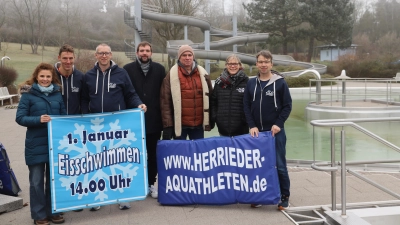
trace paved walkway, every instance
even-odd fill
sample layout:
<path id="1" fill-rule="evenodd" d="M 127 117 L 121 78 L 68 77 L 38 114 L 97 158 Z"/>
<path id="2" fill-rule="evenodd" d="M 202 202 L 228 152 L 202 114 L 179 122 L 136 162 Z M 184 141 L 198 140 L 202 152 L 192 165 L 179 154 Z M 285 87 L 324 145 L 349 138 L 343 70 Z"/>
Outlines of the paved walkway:
<path id="1" fill-rule="evenodd" d="M 119 224 L 123 225 L 132 224 L 153 224 L 157 225 L 166 224 L 176 225 L 185 224 L 245 224 L 286 225 L 293 224 L 283 213 L 277 210 L 275 206 L 265 206 L 253 210 L 249 205 L 239 204 L 220 206 L 193 205 L 189 206 L 162 206 L 154 199 L 149 197 L 143 201 L 134 202 L 129 210 L 119 210 L 117 205 L 103 206 L 99 211 L 91 212 L 87 209 L 81 212 L 69 212 L 65 213 L 66 224 L 83 224 L 88 225 L 93 224 Z M 25 128 L 18 125 L 15 121 L 16 109 L 6 109 L 6 107 L 0 107 L 0 140 L 6 148 L 11 161 L 11 165 L 17 177 L 22 190 L 19 196 L 27 206 L 17 210 L 0 214 L 0 225 L 15 225 L 32 224 L 29 205 L 29 193 L 28 170 L 24 160 L 24 152 Z M 331 205 L 330 194 L 330 173 L 320 172 L 307 168 L 291 167 L 290 172 L 291 184 L 291 195 L 290 202 L 292 207 Z M 376 188 L 348 174 L 347 181 L 347 196 L 348 202 L 363 202 L 395 200 L 395 198 L 380 191 Z M 376 173 L 368 172 L 368 177 L 400 194 L 400 173 Z M 340 174 L 337 179 L 338 188 L 337 203 L 340 203 Z"/>

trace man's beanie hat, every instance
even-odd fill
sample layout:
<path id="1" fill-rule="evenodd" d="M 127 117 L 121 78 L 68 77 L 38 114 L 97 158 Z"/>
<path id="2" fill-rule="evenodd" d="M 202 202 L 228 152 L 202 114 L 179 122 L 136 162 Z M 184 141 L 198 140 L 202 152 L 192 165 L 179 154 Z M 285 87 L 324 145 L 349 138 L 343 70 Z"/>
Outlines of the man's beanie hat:
<path id="1" fill-rule="evenodd" d="M 180 58 L 183 53 L 188 51 L 192 53 L 194 59 L 194 52 L 192 47 L 188 45 L 184 45 L 180 46 L 180 47 L 178 51 L 178 59 Z"/>

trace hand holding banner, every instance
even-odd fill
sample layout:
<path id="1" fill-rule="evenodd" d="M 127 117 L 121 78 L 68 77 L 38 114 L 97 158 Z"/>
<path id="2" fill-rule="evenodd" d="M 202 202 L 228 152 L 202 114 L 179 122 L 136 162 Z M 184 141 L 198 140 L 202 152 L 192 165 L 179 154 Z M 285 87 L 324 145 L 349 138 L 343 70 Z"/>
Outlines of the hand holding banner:
<path id="1" fill-rule="evenodd" d="M 80 116 L 51 116 L 52 120 L 48 124 L 49 138 L 51 178 L 52 208 L 54 212 L 68 211 L 75 209 L 144 199 L 148 193 L 147 174 L 147 164 L 145 143 L 144 116 L 143 110 L 125 110 L 113 113 L 91 114 Z"/>

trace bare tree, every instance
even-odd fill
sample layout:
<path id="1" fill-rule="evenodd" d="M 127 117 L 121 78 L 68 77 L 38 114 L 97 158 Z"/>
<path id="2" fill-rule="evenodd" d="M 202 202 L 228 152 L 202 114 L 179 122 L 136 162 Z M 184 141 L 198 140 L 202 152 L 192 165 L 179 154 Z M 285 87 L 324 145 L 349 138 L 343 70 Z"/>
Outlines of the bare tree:
<path id="1" fill-rule="evenodd" d="M 145 3 L 157 6 L 161 8 L 161 13 L 181 14 L 180 15 L 194 16 L 199 8 L 203 4 L 203 0 L 167 0 L 169 1 L 161 0 L 146 0 Z M 153 27 L 157 34 L 152 36 L 157 38 L 159 42 L 163 45 L 163 49 L 166 49 L 167 40 L 176 40 L 183 39 L 184 31 L 184 25 L 180 24 L 176 24 L 163 22 L 150 21 Z M 175 59 L 171 59 L 168 55 L 168 63 L 169 69 L 175 63 Z"/>
<path id="2" fill-rule="evenodd" d="M 23 35 L 27 40 L 30 45 L 33 54 L 38 54 L 38 46 L 44 43 L 46 35 L 46 24 L 48 20 L 48 6 L 49 0 L 11 0 L 11 3 L 15 12 L 14 16 L 15 15 L 19 21 L 21 26 L 21 30 L 23 33 Z"/>
<path id="3" fill-rule="evenodd" d="M 5 3 L 0 4 L 0 51 L 2 50 L 2 45 L 1 45 L 3 37 L 1 35 L 2 34 L 1 29 L 5 23 L 6 15 L 7 9 L 6 11 L 7 2 L 3 2 Z"/>

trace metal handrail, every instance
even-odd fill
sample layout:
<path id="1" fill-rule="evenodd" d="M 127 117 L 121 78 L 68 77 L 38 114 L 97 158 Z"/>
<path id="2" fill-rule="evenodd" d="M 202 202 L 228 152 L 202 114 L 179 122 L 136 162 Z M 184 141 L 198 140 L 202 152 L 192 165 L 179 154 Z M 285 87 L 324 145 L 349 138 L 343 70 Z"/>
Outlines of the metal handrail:
<path id="1" fill-rule="evenodd" d="M 346 102 L 353 100 L 366 100 L 372 96 L 381 96 L 385 97 L 385 101 L 389 104 L 394 102 L 400 102 L 400 98 L 396 101 L 393 98 L 393 96 L 399 97 L 400 92 L 394 88 L 394 84 L 398 84 L 400 80 L 396 79 L 387 79 L 365 78 L 339 79 L 332 78 L 334 79 L 309 79 L 310 98 L 310 102 L 312 99 L 312 95 L 315 95 L 315 104 L 321 104 L 323 96 L 329 96 L 326 100 L 332 104 L 335 101 L 342 101 L 342 107 L 346 107 Z M 348 93 L 347 88 L 348 83 L 358 83 L 362 85 L 356 88 L 363 90 L 363 94 Z M 382 83 L 384 90 L 384 95 L 382 90 L 376 90 L 371 88 L 366 85 L 369 83 Z M 313 91 L 313 84 L 320 87 L 322 82 L 330 82 L 330 88 L 328 89 L 317 88 Z M 361 97 L 362 98 L 356 98 L 351 99 L 351 97 Z M 338 84 L 334 89 L 334 83 Z M 397 88 L 400 88 L 398 85 Z"/>
<path id="2" fill-rule="evenodd" d="M 375 122 L 396 121 L 400 121 L 400 117 L 386 117 L 384 118 L 372 118 L 350 119 L 340 119 L 318 120 L 314 120 L 309 123 L 314 127 L 331 127 L 331 163 L 323 162 L 315 163 L 315 143 L 313 148 L 314 162 L 311 166 L 314 169 L 320 171 L 326 171 L 331 172 L 331 188 L 332 206 L 332 210 L 336 210 L 336 172 L 340 169 L 335 165 L 340 163 L 341 175 L 341 192 L 342 212 L 342 216 L 346 216 L 346 171 L 387 193 L 399 199 L 400 199 L 400 195 L 361 175 L 353 171 L 346 169 L 346 165 L 355 165 L 381 163 L 399 163 L 400 160 L 378 160 L 351 162 L 346 162 L 346 156 L 345 133 L 344 127 L 352 127 L 379 142 L 400 153 L 400 147 L 397 146 L 355 123 L 360 122 Z M 341 161 L 337 163 L 335 161 L 335 127 L 342 127 L 341 134 Z M 315 142 L 315 135 L 314 140 Z"/>

